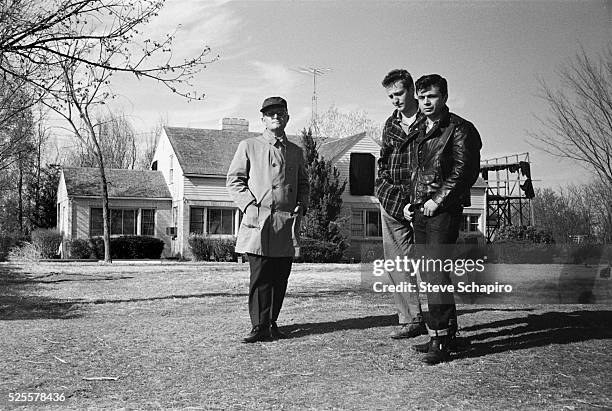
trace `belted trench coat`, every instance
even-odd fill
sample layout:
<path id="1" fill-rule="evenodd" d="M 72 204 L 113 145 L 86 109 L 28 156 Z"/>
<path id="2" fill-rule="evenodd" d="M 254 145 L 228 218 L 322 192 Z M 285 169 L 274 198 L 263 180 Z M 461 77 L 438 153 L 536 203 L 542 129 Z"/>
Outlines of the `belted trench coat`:
<path id="1" fill-rule="evenodd" d="M 299 203 L 304 211 L 308 204 L 309 186 L 302 149 L 285 138 L 283 143 L 262 133 L 262 135 L 244 140 L 240 142 L 229 168 L 226 183 L 228 191 L 233 200 L 244 214 L 239 229 L 235 252 L 248 253 L 271 257 L 293 257 L 295 252 L 294 247 L 294 221 L 301 217 L 293 212 Z"/>

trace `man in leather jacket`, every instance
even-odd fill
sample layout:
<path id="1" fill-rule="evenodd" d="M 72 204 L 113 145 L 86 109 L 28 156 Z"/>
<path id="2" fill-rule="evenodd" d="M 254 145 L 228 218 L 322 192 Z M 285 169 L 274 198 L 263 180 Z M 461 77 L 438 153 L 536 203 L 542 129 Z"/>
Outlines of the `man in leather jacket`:
<path id="1" fill-rule="evenodd" d="M 416 247 L 427 259 L 444 261 L 453 258 L 453 246 L 457 240 L 462 220 L 463 207 L 470 205 L 470 189 L 478 177 L 480 164 L 480 150 L 482 146 L 480 135 L 472 123 L 450 112 L 446 104 L 448 96 L 446 79 L 436 74 L 420 77 L 415 84 L 416 93 L 420 111 L 427 118 L 420 126 L 412 161 L 412 200 L 415 211 L 413 223 Z M 423 312 L 430 339 L 423 362 L 434 364 L 449 360 L 449 344 L 454 336 L 454 329 L 449 327 L 449 320 L 456 317 L 455 301 L 452 292 L 427 291 L 427 311 Z M 451 273 L 442 269 L 440 265 L 432 264 L 420 273 L 422 280 L 429 285 L 451 285 Z"/>

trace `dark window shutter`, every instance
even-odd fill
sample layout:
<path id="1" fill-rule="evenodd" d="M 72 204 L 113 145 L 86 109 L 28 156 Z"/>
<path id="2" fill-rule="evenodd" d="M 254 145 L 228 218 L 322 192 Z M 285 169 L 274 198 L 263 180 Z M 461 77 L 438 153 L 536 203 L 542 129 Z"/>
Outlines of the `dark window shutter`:
<path id="1" fill-rule="evenodd" d="M 350 193 L 352 195 L 374 195 L 375 171 L 375 157 L 370 153 L 350 153 L 349 181 Z"/>

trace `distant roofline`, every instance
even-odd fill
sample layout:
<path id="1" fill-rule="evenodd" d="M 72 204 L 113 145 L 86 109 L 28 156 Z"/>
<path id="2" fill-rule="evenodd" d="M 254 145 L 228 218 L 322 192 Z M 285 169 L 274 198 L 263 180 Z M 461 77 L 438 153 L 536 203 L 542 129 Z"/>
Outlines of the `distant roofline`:
<path id="1" fill-rule="evenodd" d="M 108 197 L 110 201 L 110 199 L 132 200 L 144 200 L 142 199 L 149 200 L 172 200 L 172 197 Z M 80 198 L 87 199 L 85 198 L 98 199 L 102 199 L 102 196 L 98 196 L 78 195 L 68 195 L 69 198 Z"/>

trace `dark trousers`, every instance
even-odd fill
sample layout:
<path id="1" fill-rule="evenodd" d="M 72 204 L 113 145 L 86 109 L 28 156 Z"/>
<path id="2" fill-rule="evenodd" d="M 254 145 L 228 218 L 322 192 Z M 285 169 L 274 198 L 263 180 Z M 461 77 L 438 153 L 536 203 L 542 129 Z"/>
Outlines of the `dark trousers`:
<path id="1" fill-rule="evenodd" d="M 250 267 L 250 279 L 249 298 L 248 302 L 251 321 L 253 326 L 260 326 L 265 327 L 269 326 L 271 321 L 277 321 L 287 288 L 288 279 L 291 269 L 293 257 L 270 257 L 252 254 L 247 254 Z"/>
<path id="2" fill-rule="evenodd" d="M 462 207 L 454 209 L 442 212 L 430 217 L 424 216 L 421 210 L 416 211 L 413 224 L 417 254 L 417 258 L 422 256 L 429 260 L 426 268 L 421 270 L 421 280 L 432 285 L 452 285 L 451 273 L 443 269 L 445 260 L 454 258 L 454 245 L 457 240 L 462 219 Z M 424 312 L 424 318 L 431 335 L 446 335 L 449 327 L 449 320 L 456 321 L 456 308 L 453 293 L 449 292 L 427 292 L 427 300 L 428 310 Z"/>

